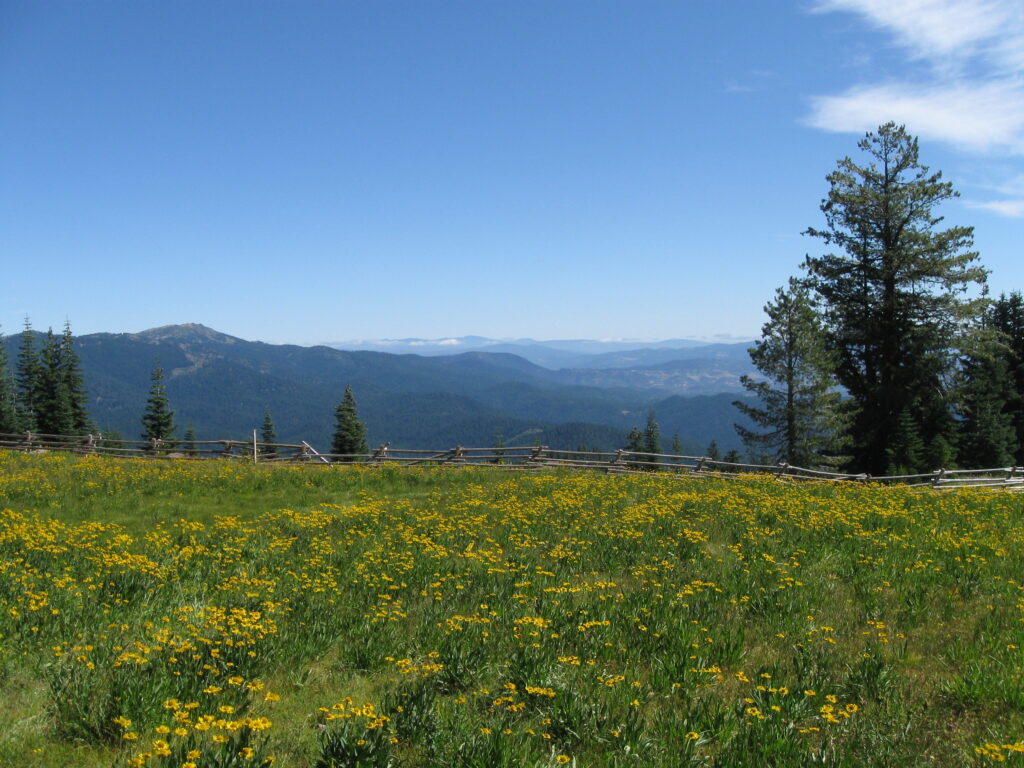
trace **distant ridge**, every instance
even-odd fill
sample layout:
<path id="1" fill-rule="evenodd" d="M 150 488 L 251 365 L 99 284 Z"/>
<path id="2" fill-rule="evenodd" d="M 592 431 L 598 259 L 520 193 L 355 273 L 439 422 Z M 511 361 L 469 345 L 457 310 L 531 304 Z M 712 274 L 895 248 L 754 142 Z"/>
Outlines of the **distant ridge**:
<path id="1" fill-rule="evenodd" d="M 322 447 L 329 444 L 334 409 L 346 384 L 353 386 L 371 444 L 389 442 L 396 446 L 485 445 L 516 439 L 572 450 L 583 447 L 610 450 L 622 447 L 630 427 L 643 426 L 650 408 L 656 412 L 666 446 L 678 429 L 686 452 L 699 455 L 713 438 L 725 450 L 740 446 L 731 425 L 739 416 L 731 404 L 737 394 L 726 390 L 735 385 L 737 376 L 721 369 L 703 373 L 697 361 L 680 369 L 550 370 L 508 352 L 472 351 L 440 356 L 359 351 L 246 341 L 197 323 L 161 326 L 136 333 L 98 333 L 75 338 L 89 390 L 89 411 L 100 428 L 117 430 L 125 438 L 137 438 L 154 363 L 157 359 L 167 374 L 167 389 L 180 435 L 191 422 L 200 437 L 244 439 L 261 423 L 265 409 L 271 411 L 280 440 L 311 440 Z M 678 381 L 699 397 L 677 397 L 678 391 L 658 383 Z M 10 359 L 17 359 L 18 337 L 6 337 Z M 717 393 L 700 388 L 709 382 L 722 386 Z"/>
<path id="2" fill-rule="evenodd" d="M 726 356 L 749 361 L 745 350 L 753 343 L 749 341 L 712 342 L 687 339 L 672 339 L 657 341 L 627 340 L 591 340 L 585 339 L 540 341 L 532 339 L 501 340 L 478 336 L 462 336 L 437 339 L 406 338 L 402 339 L 358 340 L 343 342 L 330 342 L 329 347 L 349 351 L 373 351 L 395 353 L 409 353 L 427 356 L 444 356 L 466 351 L 503 352 L 516 355 L 548 369 L 627 368 L 677 360 Z"/>

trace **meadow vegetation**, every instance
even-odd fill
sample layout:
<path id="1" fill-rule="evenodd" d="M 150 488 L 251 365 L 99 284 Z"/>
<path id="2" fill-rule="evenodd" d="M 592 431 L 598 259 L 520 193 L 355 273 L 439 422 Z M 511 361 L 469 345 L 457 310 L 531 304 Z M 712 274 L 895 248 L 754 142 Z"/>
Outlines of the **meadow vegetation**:
<path id="1" fill-rule="evenodd" d="M 938 492 L 855 485 L 788 485 L 768 479 L 725 480 L 559 473 L 517 474 L 499 470 L 247 465 L 225 461 L 182 462 L 0 453 L 0 764 L 24 766 L 278 766 L 519 768 L 523 766 L 961 766 L 1024 758 L 1024 530 L 1021 496 L 991 491 Z"/>

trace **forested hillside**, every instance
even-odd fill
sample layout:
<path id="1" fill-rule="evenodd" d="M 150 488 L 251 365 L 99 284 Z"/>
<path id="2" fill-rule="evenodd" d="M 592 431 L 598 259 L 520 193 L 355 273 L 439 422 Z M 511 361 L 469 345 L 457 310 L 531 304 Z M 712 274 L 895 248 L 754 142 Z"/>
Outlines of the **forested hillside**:
<path id="1" fill-rule="evenodd" d="M 544 369 L 512 354 L 472 352 L 449 356 L 428 357 L 249 342 L 192 323 L 130 334 L 92 334 L 75 338 L 87 387 L 89 413 L 97 428 L 116 431 L 126 438 L 137 438 L 154 366 L 162 367 L 179 438 L 190 423 L 199 439 L 242 438 L 259 426 L 266 410 L 271 412 L 279 440 L 327 446 L 333 426 L 333 410 L 347 384 L 353 388 L 371 445 L 388 442 L 397 447 L 436 447 L 523 443 L 573 449 L 582 446 L 606 450 L 622 447 L 630 427 L 642 425 L 652 409 L 658 417 L 667 447 L 676 431 L 686 453 L 701 453 L 713 439 L 725 450 L 740 447 L 732 425 L 737 419 L 732 395 L 665 398 L 656 390 L 564 385 L 559 372 Z M 19 335 L 6 338 L 9 360 L 17 360 Z"/>

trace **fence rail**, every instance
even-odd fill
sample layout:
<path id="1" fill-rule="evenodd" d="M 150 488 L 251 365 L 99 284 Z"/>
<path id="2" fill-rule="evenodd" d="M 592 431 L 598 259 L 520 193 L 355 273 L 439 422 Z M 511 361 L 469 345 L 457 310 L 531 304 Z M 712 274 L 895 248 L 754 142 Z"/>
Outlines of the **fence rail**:
<path id="1" fill-rule="evenodd" d="M 519 446 L 475 448 L 459 446 L 448 449 L 400 449 L 384 444 L 367 453 L 351 454 L 320 453 L 309 444 L 262 443 L 254 438 L 249 441 L 225 440 L 188 441 L 176 440 L 131 441 L 105 438 L 101 435 L 55 435 L 26 432 L 18 434 L 0 433 L 0 449 L 34 452 L 61 451 L 129 458 L 194 460 L 229 459 L 261 463 L 320 463 L 328 465 L 469 466 L 487 466 L 508 471 L 535 471 L 560 467 L 618 473 L 657 472 L 688 476 L 735 477 L 752 474 L 770 475 L 779 479 L 837 482 L 871 482 L 943 489 L 970 488 L 997 488 L 1024 492 L 1024 467 L 1007 467 L 984 469 L 938 469 L 931 473 L 891 476 L 848 474 L 798 467 L 783 463 L 773 465 L 727 462 L 705 456 L 637 453 L 622 449 L 612 452 L 576 451 L 554 449 L 544 446 Z"/>

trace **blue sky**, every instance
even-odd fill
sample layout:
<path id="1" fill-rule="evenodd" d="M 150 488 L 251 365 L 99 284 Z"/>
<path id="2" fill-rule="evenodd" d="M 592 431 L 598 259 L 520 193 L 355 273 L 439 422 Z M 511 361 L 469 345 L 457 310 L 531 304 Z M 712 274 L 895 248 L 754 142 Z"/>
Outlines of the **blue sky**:
<path id="1" fill-rule="evenodd" d="M 826 176 L 865 132 L 892 118 L 920 137 L 924 163 L 943 172 L 963 196 L 941 210 L 950 224 L 970 224 L 994 293 L 1024 288 L 1024 6 L 1017 0 L 629 0 L 406 0 L 307 2 L 45 2 L 5 0 L 0 6 L 0 332 L 17 332 L 26 313 L 38 329 L 70 320 L 76 333 L 135 331 L 168 323 L 199 322 L 244 338 L 305 344 L 346 339 L 474 334 L 534 338 L 753 338 L 763 322 L 761 307 L 820 243 L 799 234 L 820 224 Z"/>

